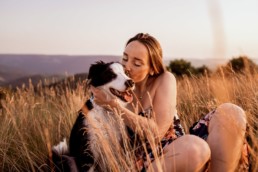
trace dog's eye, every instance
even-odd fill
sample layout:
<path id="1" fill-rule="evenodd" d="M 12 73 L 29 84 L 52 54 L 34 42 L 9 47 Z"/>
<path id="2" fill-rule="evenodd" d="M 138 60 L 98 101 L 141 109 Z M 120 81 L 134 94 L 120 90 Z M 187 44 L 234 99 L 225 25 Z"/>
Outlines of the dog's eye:
<path id="1" fill-rule="evenodd" d="M 117 75 L 111 71 L 110 72 L 108 75 L 112 78 L 115 78 Z"/>
<path id="2" fill-rule="evenodd" d="M 115 78 L 116 76 L 116 74 L 111 74 L 112 78 Z"/>

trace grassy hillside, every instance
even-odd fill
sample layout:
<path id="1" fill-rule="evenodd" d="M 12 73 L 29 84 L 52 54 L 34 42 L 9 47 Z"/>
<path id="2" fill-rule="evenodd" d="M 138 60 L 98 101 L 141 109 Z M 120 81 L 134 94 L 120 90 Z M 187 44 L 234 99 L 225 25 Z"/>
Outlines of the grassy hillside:
<path id="1" fill-rule="evenodd" d="M 77 82 L 77 86 L 73 88 L 68 85 L 64 87 L 60 87 L 57 90 L 52 87 L 42 87 L 39 83 L 36 94 L 35 89 L 31 84 L 28 88 L 21 88 L 13 93 L 7 94 L 2 103 L 3 108 L 0 111 L 0 171 L 44 171 L 51 168 L 45 161 L 51 156 L 50 147 L 56 144 L 65 137 L 69 137 L 71 128 L 76 117 L 76 113 L 87 98 L 87 90 L 85 82 Z M 198 119 L 203 115 L 220 104 L 226 102 L 232 102 L 242 107 L 246 112 L 250 126 L 249 133 L 249 143 L 251 147 L 252 161 L 252 166 L 251 171 L 256 172 L 258 169 L 257 155 L 258 137 L 257 139 L 258 131 L 257 127 L 258 115 L 258 74 L 249 75 L 234 74 L 227 78 L 222 71 L 210 77 L 203 76 L 198 78 L 192 77 L 184 77 L 178 80 L 178 110 L 183 126 L 187 129 Z"/>

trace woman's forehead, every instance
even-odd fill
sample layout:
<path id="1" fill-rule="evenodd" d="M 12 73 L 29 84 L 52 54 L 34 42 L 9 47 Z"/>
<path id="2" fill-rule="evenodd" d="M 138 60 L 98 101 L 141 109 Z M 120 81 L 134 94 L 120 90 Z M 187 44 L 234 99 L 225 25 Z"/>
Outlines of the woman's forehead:
<path id="1" fill-rule="evenodd" d="M 124 55 L 128 56 L 130 58 L 134 58 L 135 60 L 139 60 L 148 61 L 148 52 L 146 47 L 141 43 L 137 41 L 133 41 L 131 42 L 126 46 L 124 51 Z"/>

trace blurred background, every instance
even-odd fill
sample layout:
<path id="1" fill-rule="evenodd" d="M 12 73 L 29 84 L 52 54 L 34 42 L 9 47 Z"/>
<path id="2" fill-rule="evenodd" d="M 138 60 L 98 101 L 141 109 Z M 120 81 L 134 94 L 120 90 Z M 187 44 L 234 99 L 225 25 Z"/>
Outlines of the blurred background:
<path id="1" fill-rule="evenodd" d="M 132 1 L 111 0 L 107 1 L 101 0 L 79 0 L 75 1 L 63 0 L 47 0 L 43 1 L 27 0 L 0 0 L 0 86 L 19 78 L 30 75 L 70 75 L 87 72 L 90 64 L 99 59 L 106 61 L 119 61 L 127 40 L 139 32 L 149 33 L 159 40 L 163 48 L 165 65 L 169 65 L 171 60 L 184 59 L 190 62 L 193 66 L 198 67 L 204 65 L 213 69 L 235 57 L 246 56 L 257 63 L 258 55 L 258 0 L 252 0 L 183 0 L 163 0 L 159 1 L 151 0 Z"/>

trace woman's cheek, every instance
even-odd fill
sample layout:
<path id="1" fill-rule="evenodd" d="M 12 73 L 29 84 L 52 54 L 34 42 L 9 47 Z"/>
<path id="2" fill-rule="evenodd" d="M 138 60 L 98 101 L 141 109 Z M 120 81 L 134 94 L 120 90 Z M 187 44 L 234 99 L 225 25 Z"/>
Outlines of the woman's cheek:
<path id="1" fill-rule="evenodd" d="M 137 80 L 137 75 L 135 74 L 131 74 L 130 77 L 135 83 Z"/>

